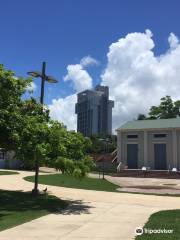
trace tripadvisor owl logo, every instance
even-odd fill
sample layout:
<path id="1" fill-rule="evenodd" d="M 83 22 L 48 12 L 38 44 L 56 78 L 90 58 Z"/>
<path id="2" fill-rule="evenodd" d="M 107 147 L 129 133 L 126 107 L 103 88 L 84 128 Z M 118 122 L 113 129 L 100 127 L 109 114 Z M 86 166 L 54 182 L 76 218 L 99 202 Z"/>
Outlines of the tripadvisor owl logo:
<path id="1" fill-rule="evenodd" d="M 143 228 L 141 227 L 137 227 L 135 230 L 135 234 L 138 235 L 142 235 L 143 233 Z"/>
<path id="2" fill-rule="evenodd" d="M 153 229 L 138 227 L 135 228 L 135 233 L 136 235 L 149 234 L 173 234 L 174 230 L 172 229 L 164 229 L 166 228 L 162 229 Z"/>

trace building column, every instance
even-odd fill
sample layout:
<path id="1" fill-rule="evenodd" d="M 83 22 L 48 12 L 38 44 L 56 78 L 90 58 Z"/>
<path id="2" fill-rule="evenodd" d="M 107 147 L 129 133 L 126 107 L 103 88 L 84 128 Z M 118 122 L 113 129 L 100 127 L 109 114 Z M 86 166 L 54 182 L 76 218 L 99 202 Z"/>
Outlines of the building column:
<path id="1" fill-rule="evenodd" d="M 177 167 L 177 133 L 175 129 L 172 131 L 172 143 L 173 147 L 172 145 L 173 155 L 173 166 L 171 167 Z"/>
<path id="2" fill-rule="evenodd" d="M 148 138 L 147 140 L 148 136 L 147 131 L 144 131 L 144 166 L 146 166 L 147 168 L 148 164 Z"/>

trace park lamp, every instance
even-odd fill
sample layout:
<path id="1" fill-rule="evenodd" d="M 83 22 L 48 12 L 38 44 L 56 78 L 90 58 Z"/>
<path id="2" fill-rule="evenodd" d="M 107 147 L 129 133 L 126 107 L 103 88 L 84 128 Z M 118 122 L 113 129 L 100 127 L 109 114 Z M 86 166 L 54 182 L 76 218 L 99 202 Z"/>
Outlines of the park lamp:
<path id="1" fill-rule="evenodd" d="M 41 72 L 35 71 L 29 71 L 31 72 L 26 73 L 32 77 L 37 78 L 39 78 L 37 77 L 43 78 L 43 76 Z M 58 82 L 55 78 L 51 76 L 46 76 L 46 74 L 44 78 L 45 80 L 46 81 L 50 83 L 57 83 Z"/>
<path id="2" fill-rule="evenodd" d="M 43 62 L 42 65 L 42 70 L 41 72 L 37 71 L 30 71 L 26 73 L 32 77 L 37 78 L 41 78 L 41 91 L 40 102 L 43 106 L 44 102 L 44 89 L 45 81 L 46 81 L 50 83 L 56 83 L 58 82 L 54 77 L 46 75 L 46 62 Z M 36 195 L 39 193 L 38 184 L 39 168 L 39 161 L 37 157 L 36 156 L 35 163 L 35 178 L 34 189 L 32 191 L 33 194 Z"/>
<path id="3" fill-rule="evenodd" d="M 42 76 L 41 72 L 35 71 L 31 71 L 26 73 L 32 77 L 36 77 L 34 78 L 38 77 L 41 77 Z"/>

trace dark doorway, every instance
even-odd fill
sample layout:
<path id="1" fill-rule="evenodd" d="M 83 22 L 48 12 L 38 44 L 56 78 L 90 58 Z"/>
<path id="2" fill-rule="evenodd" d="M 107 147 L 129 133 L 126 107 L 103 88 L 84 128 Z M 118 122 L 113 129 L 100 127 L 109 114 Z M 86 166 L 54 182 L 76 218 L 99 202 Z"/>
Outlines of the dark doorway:
<path id="1" fill-rule="evenodd" d="M 137 169 L 138 167 L 138 144 L 127 144 L 127 164 L 129 169 Z"/>
<path id="2" fill-rule="evenodd" d="M 154 144 L 154 152 L 155 168 L 157 170 L 166 170 L 167 168 L 167 159 L 166 148 L 166 144 Z"/>

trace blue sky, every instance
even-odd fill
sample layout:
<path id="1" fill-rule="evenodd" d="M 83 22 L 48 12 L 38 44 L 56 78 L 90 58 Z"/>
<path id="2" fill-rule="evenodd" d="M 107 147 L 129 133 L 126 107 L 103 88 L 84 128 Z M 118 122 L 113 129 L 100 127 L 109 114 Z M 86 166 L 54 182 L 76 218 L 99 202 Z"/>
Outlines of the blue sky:
<path id="1" fill-rule="evenodd" d="M 106 62 L 106 55 L 110 44 L 130 32 L 138 31 L 143 32 L 147 28 L 152 29 L 154 36 L 154 40 L 157 46 L 155 50 L 159 54 L 167 48 L 167 35 L 172 32 L 179 36 L 180 32 L 179 24 L 180 18 L 179 12 L 180 2 L 175 0 L 168 1 L 160 0 L 156 1 L 132 0 L 97 0 L 86 1 L 82 0 L 45 0 L 33 0 L 29 1 L 19 0 L 14 1 L 10 0 L 1 0 L 0 28 L 1 30 L 0 47 L 0 62 L 4 64 L 7 68 L 13 69 L 19 75 L 26 76 L 26 72 L 32 69 L 39 69 L 43 60 L 47 61 L 47 72 L 55 76 L 60 82 L 58 86 L 51 86 L 53 89 L 50 97 L 46 98 L 48 104 L 52 97 L 58 97 L 68 95 L 72 90 L 68 83 L 64 84 L 62 81 L 63 77 L 66 73 L 66 65 L 76 63 L 84 56 L 90 55 L 102 62 L 100 66 L 89 70 L 96 82 L 99 82 L 99 76 Z"/>
<path id="2" fill-rule="evenodd" d="M 93 0 L 89 1 L 81 0 L 33 0 L 29 1 L 19 0 L 14 1 L 10 0 L 1 0 L 0 29 L 1 29 L 0 48 L 0 62 L 4 64 L 6 68 L 14 70 L 17 75 L 26 76 L 26 72 L 30 70 L 40 70 L 42 61 L 47 61 L 47 73 L 56 77 L 60 82 L 55 86 L 46 86 L 46 95 L 45 100 L 48 105 L 53 98 L 65 97 L 75 92 L 70 82 L 64 82 L 63 78 L 67 73 L 66 67 L 70 64 L 78 64 L 81 58 L 85 56 L 90 55 L 101 63 L 98 66 L 88 67 L 88 71 L 93 79 L 93 85 L 100 82 L 100 76 L 107 64 L 107 55 L 109 46 L 114 42 L 132 32 L 143 32 L 149 28 L 153 33 L 153 40 L 155 43 L 154 54 L 158 55 L 165 52 L 168 48 L 168 43 L 167 38 L 172 31 L 177 37 L 180 36 L 180 29 L 179 25 L 180 19 L 179 11 L 180 7 L 180 1 L 176 0 L 153 0 L 149 1 L 141 0 Z M 38 88 L 35 93 L 37 97 L 39 93 Z M 37 79 L 35 84 L 39 85 Z"/>

